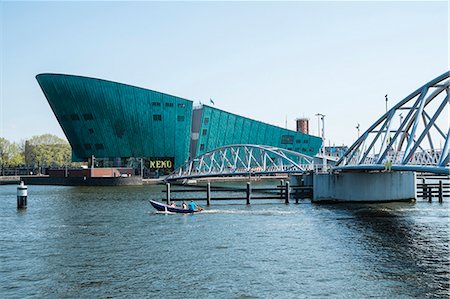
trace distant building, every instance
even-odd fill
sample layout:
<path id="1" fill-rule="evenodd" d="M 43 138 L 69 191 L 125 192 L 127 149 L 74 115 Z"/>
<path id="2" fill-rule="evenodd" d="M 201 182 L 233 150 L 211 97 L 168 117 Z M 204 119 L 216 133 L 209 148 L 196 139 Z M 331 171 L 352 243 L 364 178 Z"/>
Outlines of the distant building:
<path id="1" fill-rule="evenodd" d="M 309 134 L 309 119 L 307 118 L 298 118 L 300 119 L 296 119 L 296 131 L 305 134 Z"/>
<path id="2" fill-rule="evenodd" d="M 343 156 L 346 151 L 348 150 L 348 146 L 344 146 L 329 146 L 325 147 L 325 155 L 328 156 L 335 157 L 339 158 Z"/>
<path id="3" fill-rule="evenodd" d="M 136 170 L 142 168 L 147 172 L 162 174 L 171 171 L 189 159 L 221 146 L 233 144 L 256 144 L 269 145 L 287 149 L 313 156 L 320 150 L 321 138 L 285 129 L 204 105 L 193 110 L 193 101 L 155 91 L 119 83 L 93 78 L 60 74 L 38 74 L 36 78 L 48 101 L 72 148 L 72 160 L 94 162 L 96 167 L 131 167 Z"/>

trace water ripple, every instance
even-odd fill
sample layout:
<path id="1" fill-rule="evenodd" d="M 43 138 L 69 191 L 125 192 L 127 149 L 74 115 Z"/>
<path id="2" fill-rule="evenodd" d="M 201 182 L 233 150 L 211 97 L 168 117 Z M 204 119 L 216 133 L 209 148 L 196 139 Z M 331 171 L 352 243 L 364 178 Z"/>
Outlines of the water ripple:
<path id="1" fill-rule="evenodd" d="M 449 298 L 450 276 L 449 243 L 449 205 L 425 202 L 371 205 L 317 205 L 307 204 L 259 203 L 249 206 L 226 202 L 208 207 L 203 213 L 191 215 L 157 215 L 146 200 L 161 197 L 161 187 L 91 188 L 31 186 L 28 211 L 18 213 L 15 208 L 15 186 L 0 186 L 0 296 L 6 298 L 40 297 L 88 297 L 213 298 L 392 298 Z"/>

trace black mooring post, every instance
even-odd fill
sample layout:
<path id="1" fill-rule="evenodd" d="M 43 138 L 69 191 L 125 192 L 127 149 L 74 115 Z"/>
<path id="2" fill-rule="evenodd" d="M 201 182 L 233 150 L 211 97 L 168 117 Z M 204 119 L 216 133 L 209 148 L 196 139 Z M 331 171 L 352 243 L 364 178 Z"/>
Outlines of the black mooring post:
<path id="1" fill-rule="evenodd" d="M 428 187 L 428 200 L 431 204 L 432 200 L 432 187 Z"/>
<path id="2" fill-rule="evenodd" d="M 441 179 L 439 182 L 439 186 L 438 197 L 439 203 L 443 203 L 443 184 Z"/>
<path id="3" fill-rule="evenodd" d="M 290 185 L 289 181 L 286 181 L 285 184 L 285 204 L 289 204 L 290 194 L 289 187 L 289 183 Z"/>
<path id="4" fill-rule="evenodd" d="M 21 181 L 17 188 L 17 209 L 26 209 L 27 207 L 27 186 L 23 184 L 25 183 L 22 181 Z"/>
<path id="5" fill-rule="evenodd" d="M 166 183 L 166 201 L 169 206 L 170 204 L 170 183 Z"/>
<path id="6" fill-rule="evenodd" d="M 280 199 L 283 199 L 284 195 L 283 194 L 283 182 L 285 181 L 281 180 L 280 181 L 280 188 L 279 186 L 280 190 L 279 188 L 280 195 Z"/>
<path id="7" fill-rule="evenodd" d="M 251 193 L 251 186 L 250 182 L 247 182 L 246 193 L 246 204 L 249 205 L 250 205 Z"/>
<path id="8" fill-rule="evenodd" d="M 425 183 L 425 178 L 422 178 L 422 185 L 423 199 L 426 199 L 427 195 L 427 187 Z"/>
<path id="9" fill-rule="evenodd" d="M 207 194 L 206 202 L 207 206 L 210 206 L 211 198 L 211 186 L 210 182 L 207 183 L 206 196 Z"/>

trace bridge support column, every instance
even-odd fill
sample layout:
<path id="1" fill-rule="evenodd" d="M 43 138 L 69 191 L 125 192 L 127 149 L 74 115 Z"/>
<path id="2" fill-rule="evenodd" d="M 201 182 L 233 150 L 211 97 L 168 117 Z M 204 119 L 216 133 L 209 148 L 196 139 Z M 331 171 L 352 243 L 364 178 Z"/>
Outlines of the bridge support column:
<path id="1" fill-rule="evenodd" d="M 313 202 L 320 202 L 324 201 L 333 202 L 379 202 L 402 201 L 411 201 L 416 199 L 416 172 L 350 172 L 346 173 L 345 172 L 334 174 L 315 174 L 314 179 Z"/>

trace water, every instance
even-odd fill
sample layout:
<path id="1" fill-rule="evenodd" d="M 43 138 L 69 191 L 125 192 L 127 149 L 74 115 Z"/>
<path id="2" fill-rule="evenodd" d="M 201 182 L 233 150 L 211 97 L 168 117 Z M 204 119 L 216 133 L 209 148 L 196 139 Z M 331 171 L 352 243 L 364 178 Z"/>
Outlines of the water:
<path id="1" fill-rule="evenodd" d="M 67 187 L 29 186 L 28 210 L 21 212 L 16 211 L 16 186 L 0 186 L 0 298 L 49 297 L 75 297 L 80 298 L 103 297 L 192 298 L 362 298 L 370 297 L 389 298 L 449 298 L 450 276 L 449 246 L 450 232 L 448 198 L 443 204 L 426 202 L 367 205 L 355 204 L 316 205 L 308 202 L 286 205 L 276 201 L 269 203 L 260 201 L 250 206 L 233 202 L 215 203 L 204 213 L 192 215 L 157 215 L 146 200 L 162 197 L 161 188 L 153 186 L 135 187 Z"/>

